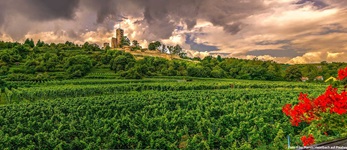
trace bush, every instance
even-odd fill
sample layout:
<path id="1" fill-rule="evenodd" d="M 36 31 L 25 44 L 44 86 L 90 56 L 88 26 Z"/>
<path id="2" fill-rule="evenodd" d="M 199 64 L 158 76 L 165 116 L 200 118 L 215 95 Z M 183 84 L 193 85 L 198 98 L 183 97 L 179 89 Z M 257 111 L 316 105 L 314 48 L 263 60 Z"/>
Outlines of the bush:
<path id="1" fill-rule="evenodd" d="M 134 66 L 136 62 L 135 58 L 130 54 L 130 55 L 125 54 L 123 55 L 117 56 L 117 57 L 111 60 L 110 65 L 110 69 L 115 71 L 116 73 L 120 71 L 126 71 L 133 67 L 134 67 Z"/>
<path id="2" fill-rule="evenodd" d="M 70 77 L 81 77 L 86 75 L 90 71 L 92 67 L 92 63 L 89 57 L 88 57 L 84 55 L 76 55 L 78 56 L 71 57 L 67 60 L 64 66 L 65 70 L 66 68 L 66 73 L 68 73 Z"/>
<path id="3" fill-rule="evenodd" d="M 143 78 L 143 74 L 142 76 L 139 72 L 138 74 L 137 68 L 131 68 L 130 70 L 123 72 L 120 74 L 121 76 L 127 79 L 141 79 Z"/>

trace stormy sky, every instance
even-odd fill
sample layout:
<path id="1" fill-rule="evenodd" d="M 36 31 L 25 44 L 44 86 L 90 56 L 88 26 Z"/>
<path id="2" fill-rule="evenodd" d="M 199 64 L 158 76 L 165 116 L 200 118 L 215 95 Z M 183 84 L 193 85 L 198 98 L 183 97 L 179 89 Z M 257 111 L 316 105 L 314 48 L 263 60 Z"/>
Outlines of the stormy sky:
<path id="1" fill-rule="evenodd" d="M 314 63 L 323 61 L 346 62 L 347 50 L 347 1 L 341 0 L 104 0 L 100 1 L 94 0 L 0 0 L 0 41 L 17 41 L 22 42 L 27 38 L 31 38 L 36 41 L 40 39 L 48 43 L 70 41 L 80 44 L 87 42 L 101 44 L 105 42 L 110 42 L 110 38 L 115 35 L 115 31 L 120 25 L 125 31 L 125 35 L 132 40 L 138 40 L 144 48 L 149 42 L 157 40 L 168 45 L 180 44 L 189 55 L 203 57 L 209 55 L 221 55 L 225 57 L 234 57 L 251 59 L 255 57 L 266 60 L 273 60 L 283 63 Z"/>

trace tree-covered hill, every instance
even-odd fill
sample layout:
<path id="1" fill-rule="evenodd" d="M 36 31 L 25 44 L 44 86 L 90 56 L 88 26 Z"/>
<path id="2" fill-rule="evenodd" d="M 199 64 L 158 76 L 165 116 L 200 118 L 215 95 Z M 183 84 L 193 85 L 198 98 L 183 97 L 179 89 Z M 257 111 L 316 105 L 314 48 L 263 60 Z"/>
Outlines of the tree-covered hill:
<path id="1" fill-rule="evenodd" d="M 280 64 L 273 61 L 265 61 L 256 59 L 250 60 L 231 58 L 223 58 L 219 57 L 215 58 L 210 56 L 203 59 L 197 58 L 189 58 L 179 53 L 174 53 L 180 46 L 168 46 L 168 50 L 172 51 L 172 55 L 177 55 L 185 59 L 174 59 L 170 60 L 160 57 L 155 57 L 145 56 L 141 59 L 137 59 L 130 53 L 117 50 L 112 50 L 108 48 L 100 49 L 98 45 L 86 43 L 82 45 L 78 45 L 71 42 L 49 44 L 39 40 L 35 43 L 32 39 L 27 39 L 24 43 L 0 41 L 0 74 L 2 79 L 7 80 L 16 81 L 31 80 L 35 81 L 89 77 L 93 74 L 108 74 L 110 78 L 126 78 L 139 79 L 144 77 L 157 76 L 184 76 L 199 77 L 228 78 L 258 80 L 284 80 L 299 81 L 302 76 L 308 77 L 311 81 L 318 76 L 323 76 L 325 79 L 336 74 L 337 69 L 346 66 L 346 63 L 331 63 L 323 62 L 319 64 L 312 64 L 292 65 Z M 159 45 L 151 43 L 151 50 Z M 140 49 L 131 49 L 135 52 Z"/>

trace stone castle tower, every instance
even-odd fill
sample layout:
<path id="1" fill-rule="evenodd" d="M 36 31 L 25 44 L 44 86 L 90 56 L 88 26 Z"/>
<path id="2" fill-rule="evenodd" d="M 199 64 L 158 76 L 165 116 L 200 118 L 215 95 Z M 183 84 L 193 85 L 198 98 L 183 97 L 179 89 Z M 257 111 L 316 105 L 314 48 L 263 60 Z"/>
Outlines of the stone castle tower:
<path id="1" fill-rule="evenodd" d="M 111 48 L 120 48 L 121 46 L 121 41 L 124 35 L 124 30 L 120 28 L 119 27 L 116 31 L 116 38 L 112 37 L 111 42 Z"/>

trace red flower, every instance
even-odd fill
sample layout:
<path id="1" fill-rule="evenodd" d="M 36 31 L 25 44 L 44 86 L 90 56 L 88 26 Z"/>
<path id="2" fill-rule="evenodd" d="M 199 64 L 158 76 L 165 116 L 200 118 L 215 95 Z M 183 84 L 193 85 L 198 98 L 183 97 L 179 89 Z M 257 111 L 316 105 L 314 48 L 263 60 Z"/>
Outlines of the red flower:
<path id="1" fill-rule="evenodd" d="M 284 114 L 286 114 L 288 116 L 290 112 L 291 108 L 291 104 L 285 104 L 287 105 L 283 106 L 282 110 Z"/>
<path id="2" fill-rule="evenodd" d="M 338 89 L 334 88 L 330 85 L 331 86 L 328 86 L 324 94 L 321 95 L 315 99 L 310 99 L 307 94 L 300 93 L 299 98 L 298 96 L 299 103 L 296 105 L 292 107 L 292 106 L 293 105 L 289 104 L 284 105 L 282 109 L 283 113 L 291 118 L 290 122 L 294 126 L 298 126 L 300 122 L 304 122 L 311 123 L 312 121 L 320 119 L 319 117 L 319 113 L 328 111 L 326 110 L 330 108 L 330 113 L 336 113 L 340 115 L 345 114 L 347 113 L 347 92 L 343 91 L 340 93 L 338 93 Z"/>
<path id="3" fill-rule="evenodd" d="M 282 109 L 283 113 L 289 117 L 290 117 L 290 121 L 293 126 L 298 126 L 300 122 L 312 123 L 312 121 L 321 119 L 320 113 L 326 113 L 328 109 L 331 113 L 335 113 L 340 115 L 347 114 L 347 84 L 344 88 L 339 94 L 338 88 L 335 88 L 330 85 L 323 94 L 313 99 L 308 98 L 307 94 L 300 93 L 298 100 L 299 100 L 298 104 L 293 106 L 289 104 L 284 105 Z M 311 133 L 308 137 L 304 136 L 301 137 L 304 146 L 310 145 L 314 144 L 314 138 Z M 338 71 L 338 80 L 344 80 L 347 76 L 347 67 Z M 321 124 L 318 124 L 318 128 L 322 126 Z M 327 127 L 327 124 L 324 124 L 324 127 Z M 324 133 L 325 135 L 329 135 L 325 132 Z M 344 120 L 341 121 L 344 122 Z"/>
<path id="4" fill-rule="evenodd" d="M 347 77 L 347 67 L 343 69 L 339 69 L 338 74 L 338 79 L 341 80 L 342 80 Z"/>
<path id="5" fill-rule="evenodd" d="M 314 144 L 315 140 L 314 142 L 314 138 L 312 134 L 311 133 L 308 137 L 304 136 L 302 136 L 301 140 L 303 144 L 303 146 L 306 146 Z"/>

